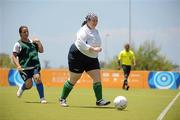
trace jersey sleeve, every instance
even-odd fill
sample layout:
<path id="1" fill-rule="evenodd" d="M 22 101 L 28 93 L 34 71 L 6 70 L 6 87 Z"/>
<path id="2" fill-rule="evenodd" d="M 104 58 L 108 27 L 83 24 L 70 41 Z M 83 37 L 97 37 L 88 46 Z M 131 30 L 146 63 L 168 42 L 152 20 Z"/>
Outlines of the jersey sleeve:
<path id="1" fill-rule="evenodd" d="M 16 42 L 13 48 L 13 52 L 18 53 L 20 53 L 21 49 L 20 43 L 18 42 Z"/>
<path id="2" fill-rule="evenodd" d="M 79 32 L 78 30 L 77 36 L 76 45 L 78 45 L 78 47 L 84 50 L 89 50 L 89 49 L 91 46 L 86 43 L 87 41 L 88 35 L 84 30 L 80 30 Z"/>

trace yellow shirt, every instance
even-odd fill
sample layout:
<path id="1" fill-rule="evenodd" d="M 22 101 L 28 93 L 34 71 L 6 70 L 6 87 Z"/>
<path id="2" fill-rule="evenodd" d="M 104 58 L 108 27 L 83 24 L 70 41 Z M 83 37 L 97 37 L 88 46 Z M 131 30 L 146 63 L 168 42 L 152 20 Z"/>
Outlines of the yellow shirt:
<path id="1" fill-rule="evenodd" d="M 135 56 L 133 52 L 134 51 L 129 50 L 128 53 L 126 50 L 123 50 L 119 53 L 118 58 L 119 62 L 120 61 L 122 65 L 130 65 L 131 66 L 133 62 L 134 59 L 135 61 Z"/>

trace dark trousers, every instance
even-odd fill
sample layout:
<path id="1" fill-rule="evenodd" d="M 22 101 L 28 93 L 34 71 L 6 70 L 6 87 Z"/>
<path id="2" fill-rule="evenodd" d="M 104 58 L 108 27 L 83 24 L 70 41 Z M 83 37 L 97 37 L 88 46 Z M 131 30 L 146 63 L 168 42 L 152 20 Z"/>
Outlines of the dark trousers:
<path id="1" fill-rule="evenodd" d="M 122 86 L 127 85 L 128 85 L 128 78 L 131 70 L 131 66 L 129 65 L 122 65 L 122 67 L 124 74 L 124 85 Z"/>

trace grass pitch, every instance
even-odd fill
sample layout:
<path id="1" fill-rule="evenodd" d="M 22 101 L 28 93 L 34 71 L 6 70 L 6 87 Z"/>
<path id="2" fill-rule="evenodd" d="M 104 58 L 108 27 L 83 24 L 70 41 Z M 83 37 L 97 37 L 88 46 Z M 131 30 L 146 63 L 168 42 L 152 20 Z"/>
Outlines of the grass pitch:
<path id="1" fill-rule="evenodd" d="M 45 94 L 46 98 L 49 103 L 47 104 L 40 104 L 39 101 L 38 94 L 35 87 L 30 90 L 24 92 L 21 98 L 16 98 L 17 87 L 0 87 L 0 120 L 119 120 L 156 120 L 161 113 L 177 94 L 178 94 L 179 90 L 163 90 L 141 89 L 130 89 L 130 91 L 125 91 L 120 89 L 110 88 L 103 88 L 103 95 L 105 99 L 111 100 L 111 104 L 105 107 L 97 107 L 95 104 L 95 98 L 94 94 L 93 89 L 85 88 L 74 88 L 70 94 L 67 100 L 70 107 L 65 108 L 60 106 L 58 102 L 59 95 L 61 92 L 62 88 L 52 87 L 45 87 Z M 163 120 L 180 120 L 180 96 L 175 102 L 168 112 L 165 116 Z M 128 100 L 128 105 L 126 109 L 121 111 L 115 109 L 113 103 L 114 98 L 120 95 L 125 96 Z"/>

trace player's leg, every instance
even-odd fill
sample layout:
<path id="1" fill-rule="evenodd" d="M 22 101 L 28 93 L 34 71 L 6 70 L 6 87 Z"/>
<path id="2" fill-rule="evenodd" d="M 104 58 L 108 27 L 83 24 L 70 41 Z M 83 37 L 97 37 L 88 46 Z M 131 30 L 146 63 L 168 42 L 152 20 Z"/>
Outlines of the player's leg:
<path id="1" fill-rule="evenodd" d="M 96 105 L 101 106 L 107 105 L 110 104 L 110 101 L 107 101 L 103 99 L 102 94 L 102 87 L 100 73 L 100 69 L 95 69 L 93 70 L 87 71 L 87 73 L 93 80 L 93 88 L 96 98 Z"/>
<path id="2" fill-rule="evenodd" d="M 129 86 L 130 87 L 128 83 L 128 80 L 131 69 L 131 66 L 127 66 L 127 70 L 126 77 L 127 78 L 126 85 L 126 90 L 129 90 Z"/>
<path id="3" fill-rule="evenodd" d="M 122 66 L 124 73 L 124 82 L 122 87 L 123 89 L 128 90 L 129 88 L 128 81 L 129 73 L 130 75 L 131 66 L 123 65 Z"/>
<path id="4" fill-rule="evenodd" d="M 43 104 L 46 104 L 48 102 L 45 100 L 44 93 L 44 88 L 43 84 L 41 80 L 41 75 L 37 69 L 35 69 L 34 72 L 33 78 L 36 84 L 36 87 L 40 98 L 40 102 Z"/>
<path id="5" fill-rule="evenodd" d="M 127 66 L 126 65 L 122 65 L 122 67 L 124 75 L 124 80 L 123 84 L 122 89 L 125 89 L 127 82 L 128 77 L 127 74 Z"/>
<path id="6" fill-rule="evenodd" d="M 65 107 L 68 106 L 66 102 L 66 99 L 73 88 L 73 87 L 80 78 L 82 74 L 83 73 L 79 73 L 69 72 L 70 75 L 69 80 L 67 80 L 64 84 L 60 99 L 59 101 L 60 101 L 61 106 Z"/>
<path id="7" fill-rule="evenodd" d="M 62 92 L 60 96 L 59 101 L 61 105 L 61 106 L 65 107 L 68 106 L 66 102 L 66 99 L 73 88 L 73 87 L 80 78 L 83 72 L 84 72 L 84 68 L 82 62 L 83 64 L 83 54 L 79 51 L 75 45 L 76 44 L 72 44 L 72 45 L 69 51 L 68 56 L 68 60 L 69 74 L 70 78 L 69 76 L 69 80 L 67 80 L 64 84 Z"/>
<path id="8" fill-rule="evenodd" d="M 28 71 L 19 71 L 20 75 L 24 82 L 22 86 L 20 86 L 17 92 L 17 97 L 19 97 L 19 99 L 22 95 L 24 91 L 25 90 L 30 89 L 32 86 L 32 76 L 30 72 Z"/>
<path id="9" fill-rule="evenodd" d="M 30 89 L 31 88 L 33 83 L 31 78 L 28 79 L 24 82 L 22 86 L 20 86 L 17 92 L 17 97 L 19 97 L 20 98 L 25 90 Z"/>

